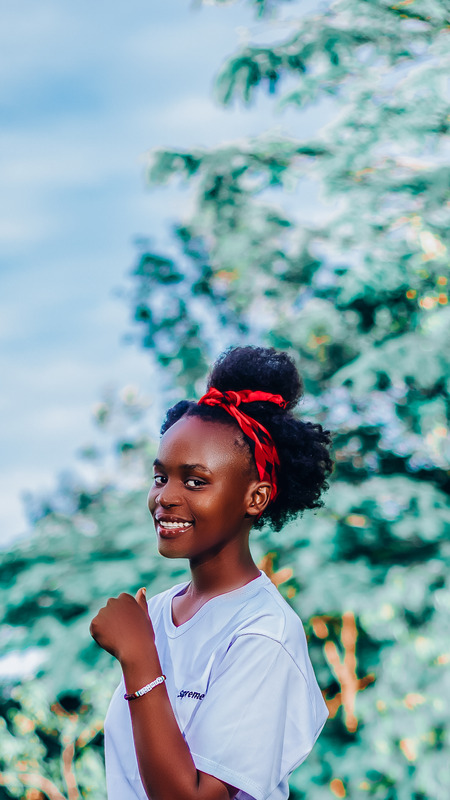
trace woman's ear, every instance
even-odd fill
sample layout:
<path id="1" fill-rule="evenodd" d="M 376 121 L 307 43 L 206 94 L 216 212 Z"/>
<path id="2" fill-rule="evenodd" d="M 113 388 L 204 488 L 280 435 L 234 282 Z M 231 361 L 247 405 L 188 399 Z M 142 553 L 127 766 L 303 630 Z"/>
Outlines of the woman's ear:
<path id="1" fill-rule="evenodd" d="M 258 483 L 253 489 L 251 494 L 250 501 L 247 507 L 247 516 L 259 516 L 266 508 L 270 500 L 272 489 L 272 484 L 265 482 L 263 483 Z"/>

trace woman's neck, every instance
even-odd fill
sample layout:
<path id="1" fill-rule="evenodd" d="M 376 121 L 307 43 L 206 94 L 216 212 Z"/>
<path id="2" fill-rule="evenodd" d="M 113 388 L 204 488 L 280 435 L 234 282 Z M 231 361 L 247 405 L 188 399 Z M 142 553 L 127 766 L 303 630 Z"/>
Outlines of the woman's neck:
<path id="1" fill-rule="evenodd" d="M 201 597 L 206 598 L 213 597 L 243 586 L 260 575 L 260 571 L 255 563 L 247 546 L 238 555 L 234 552 L 224 551 L 214 555 L 210 559 L 197 563 L 191 561 L 190 565 L 192 578 L 188 592 L 193 597 Z"/>

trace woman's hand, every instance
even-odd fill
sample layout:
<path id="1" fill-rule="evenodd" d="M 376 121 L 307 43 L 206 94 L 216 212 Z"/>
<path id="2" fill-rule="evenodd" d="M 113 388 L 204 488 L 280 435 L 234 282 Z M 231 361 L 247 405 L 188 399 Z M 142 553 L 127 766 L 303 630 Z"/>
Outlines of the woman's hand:
<path id="1" fill-rule="evenodd" d="M 154 648 L 154 632 L 148 612 L 145 589 L 140 588 L 135 597 L 126 593 L 122 593 L 116 598 L 110 598 L 105 605 L 92 620 L 90 627 L 90 634 L 98 644 L 122 663 L 133 660 L 144 652 L 147 647 Z"/>

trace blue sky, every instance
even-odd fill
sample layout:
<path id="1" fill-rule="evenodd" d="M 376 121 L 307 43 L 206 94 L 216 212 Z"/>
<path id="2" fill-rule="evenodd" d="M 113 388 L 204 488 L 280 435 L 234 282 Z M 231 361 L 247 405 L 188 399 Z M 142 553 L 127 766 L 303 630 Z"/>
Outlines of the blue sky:
<path id="1" fill-rule="evenodd" d="M 0 444 L 0 542 L 7 543 L 27 529 L 20 493 L 52 490 L 59 472 L 73 467 L 76 451 L 92 438 L 91 410 L 107 386 L 138 385 L 146 394 L 155 383 L 147 353 L 123 344 L 123 335 L 131 330 L 128 304 L 117 296 L 117 289 L 125 286 L 136 255 L 135 237 L 146 236 L 159 246 L 168 241 L 169 224 L 186 214 L 187 193 L 170 188 L 149 192 L 145 182 L 145 153 L 154 146 L 212 145 L 275 128 L 307 137 L 326 120 L 326 108 L 315 108 L 310 113 L 274 115 L 271 102 L 263 97 L 250 109 L 217 107 L 212 98 L 212 78 L 222 62 L 235 48 L 246 27 L 251 39 L 259 33 L 250 9 L 245 3 L 194 8 L 185 0 L 170 0 L 166 4 L 139 0 L 122 3 L 57 0 L 3 0 L 0 40 L 1 89 L 0 168 L 2 175 L 0 194 L 0 350 L 2 430 Z"/>

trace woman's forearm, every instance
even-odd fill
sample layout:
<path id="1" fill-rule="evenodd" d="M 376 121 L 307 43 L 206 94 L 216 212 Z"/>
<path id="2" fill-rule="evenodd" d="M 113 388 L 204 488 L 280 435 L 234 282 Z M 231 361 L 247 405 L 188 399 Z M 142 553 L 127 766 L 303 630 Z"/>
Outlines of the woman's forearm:
<path id="1" fill-rule="evenodd" d="M 147 795 L 152 800 L 223 800 L 229 800 L 229 793 L 223 784 L 197 771 L 186 742 L 178 726 L 164 682 L 145 695 L 129 702 L 135 747 L 141 780 Z M 122 666 L 127 693 L 133 693 L 162 674 L 161 667 L 155 645 L 151 645 L 134 657 L 126 661 Z"/>

